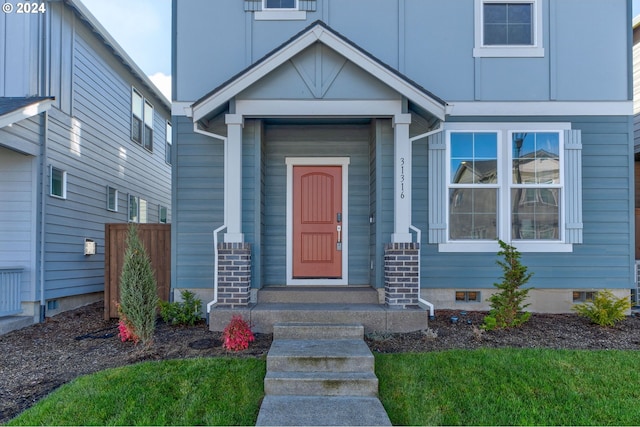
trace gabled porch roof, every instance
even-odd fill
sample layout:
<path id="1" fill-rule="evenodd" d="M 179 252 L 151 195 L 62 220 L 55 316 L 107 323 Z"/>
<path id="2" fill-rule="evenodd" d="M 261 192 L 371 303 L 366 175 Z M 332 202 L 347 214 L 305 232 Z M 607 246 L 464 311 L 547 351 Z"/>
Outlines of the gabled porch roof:
<path id="1" fill-rule="evenodd" d="M 54 97 L 0 97 L 0 129 L 17 122 L 34 116 L 48 110 L 54 102 Z"/>
<path id="2" fill-rule="evenodd" d="M 420 86 L 388 65 L 382 62 L 347 38 L 336 32 L 323 22 L 317 21 L 277 48 L 191 105 L 191 114 L 194 122 L 219 113 L 226 103 L 240 93 L 313 44 L 318 42 L 325 45 L 344 57 L 389 87 L 421 109 L 426 111 L 440 120 L 444 119 L 446 112 L 446 102 Z"/>

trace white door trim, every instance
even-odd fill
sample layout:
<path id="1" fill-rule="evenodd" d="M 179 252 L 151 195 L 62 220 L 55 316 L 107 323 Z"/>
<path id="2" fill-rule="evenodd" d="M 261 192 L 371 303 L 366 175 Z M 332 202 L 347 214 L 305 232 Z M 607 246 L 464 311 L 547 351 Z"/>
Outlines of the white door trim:
<path id="1" fill-rule="evenodd" d="M 286 285 L 348 285 L 348 239 L 349 230 L 348 221 L 349 217 L 348 212 L 348 166 L 350 162 L 350 157 L 288 157 L 284 160 L 287 166 L 286 193 Z M 292 246 L 293 238 L 293 167 L 298 165 L 323 166 L 342 166 L 342 273 L 342 277 L 338 279 L 293 279 L 293 250 Z"/>

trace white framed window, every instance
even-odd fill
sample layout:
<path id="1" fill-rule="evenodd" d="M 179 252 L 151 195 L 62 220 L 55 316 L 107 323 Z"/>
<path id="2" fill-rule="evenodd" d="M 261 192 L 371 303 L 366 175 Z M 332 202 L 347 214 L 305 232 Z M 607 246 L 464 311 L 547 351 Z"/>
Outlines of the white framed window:
<path id="1" fill-rule="evenodd" d="M 298 0 L 262 0 L 263 4 L 262 6 L 263 10 L 274 10 L 272 9 L 281 10 L 298 10 Z"/>
<path id="2" fill-rule="evenodd" d="M 154 108 L 142 95 L 139 91 L 132 87 L 131 106 L 131 139 L 136 143 L 141 145 L 149 151 L 153 151 L 153 124 Z"/>
<path id="3" fill-rule="evenodd" d="M 128 194 L 128 221 L 137 223 L 140 222 L 140 212 L 139 197 L 131 194 Z"/>
<path id="4" fill-rule="evenodd" d="M 581 207 L 581 147 L 579 131 L 571 131 L 569 123 L 476 123 L 448 123 L 444 135 L 444 143 L 430 143 L 430 153 L 437 165 L 446 171 L 444 179 L 434 176 L 429 178 L 436 184 L 430 184 L 430 226 L 434 231 L 430 236 L 430 243 L 439 243 L 440 251 L 481 252 L 498 250 L 497 238 L 509 243 L 524 251 L 571 252 L 573 243 L 581 243 L 582 236 Z"/>
<path id="5" fill-rule="evenodd" d="M 166 224 L 168 220 L 168 211 L 167 207 L 163 206 L 159 206 L 158 213 L 158 222 Z"/>
<path id="6" fill-rule="evenodd" d="M 119 211 L 118 210 L 118 191 L 115 187 L 107 186 L 107 210 L 115 212 Z"/>
<path id="7" fill-rule="evenodd" d="M 172 146 L 172 126 L 170 122 L 166 123 L 165 146 L 165 162 L 170 165 L 171 164 Z"/>
<path id="8" fill-rule="evenodd" d="M 262 0 L 261 10 L 255 12 L 255 20 L 306 20 L 306 10 L 300 10 L 300 0 Z"/>
<path id="9" fill-rule="evenodd" d="M 50 166 L 49 174 L 50 178 L 50 196 L 63 199 L 66 199 L 67 195 L 67 172 L 54 166 Z"/>
<path id="10" fill-rule="evenodd" d="M 473 53 L 474 57 L 544 57 L 542 22 L 542 0 L 475 0 L 475 47 Z"/>

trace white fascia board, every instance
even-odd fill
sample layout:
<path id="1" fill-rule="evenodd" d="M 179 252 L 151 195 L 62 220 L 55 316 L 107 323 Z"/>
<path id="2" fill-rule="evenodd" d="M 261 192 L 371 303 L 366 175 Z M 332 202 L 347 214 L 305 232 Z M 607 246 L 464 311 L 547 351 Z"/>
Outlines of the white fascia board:
<path id="1" fill-rule="evenodd" d="M 396 100 L 236 100 L 236 113 L 248 117 L 292 117 L 303 116 L 326 117 L 363 117 L 385 117 L 394 116 L 402 112 L 402 100 Z"/>
<path id="2" fill-rule="evenodd" d="M 39 101 L 1 116 L 0 117 L 0 128 L 6 127 L 18 122 L 40 114 L 50 109 L 54 101 L 53 99 L 44 99 L 46 100 Z"/>
<path id="3" fill-rule="evenodd" d="M 314 43 L 320 41 L 393 89 L 410 100 L 433 114 L 443 121 L 446 110 L 445 106 L 377 62 L 321 26 L 317 25 L 286 46 L 215 93 L 194 107 L 192 115 L 194 121 L 200 120 L 209 113 L 241 92 Z"/>
<path id="4" fill-rule="evenodd" d="M 187 117 L 191 117 L 192 112 L 191 105 L 194 103 L 190 101 L 176 101 L 171 104 L 171 116 Z"/>
<path id="5" fill-rule="evenodd" d="M 194 121 L 198 121 L 215 109 L 235 96 L 239 93 L 271 72 L 297 54 L 315 42 L 317 38 L 312 31 L 297 39 L 290 44 L 274 54 L 263 62 L 223 88 L 201 103 L 192 108 L 192 116 Z"/>
<path id="6" fill-rule="evenodd" d="M 452 116 L 572 116 L 626 116 L 633 115 L 633 101 L 627 101 L 554 101 L 526 102 L 491 102 L 473 101 L 471 102 L 450 102 L 447 106 L 447 115 Z"/>
<path id="7" fill-rule="evenodd" d="M 368 56 L 349 45 L 335 35 L 329 32 L 319 28 L 319 40 L 357 65 L 399 93 L 436 116 L 442 121 L 445 117 L 445 106 L 435 100 L 409 83 L 378 63 Z"/>

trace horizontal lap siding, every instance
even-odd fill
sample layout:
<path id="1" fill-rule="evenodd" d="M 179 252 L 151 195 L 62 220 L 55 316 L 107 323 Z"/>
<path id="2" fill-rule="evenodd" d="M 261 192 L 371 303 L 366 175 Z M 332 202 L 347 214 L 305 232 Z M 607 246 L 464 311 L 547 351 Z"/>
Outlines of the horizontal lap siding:
<path id="1" fill-rule="evenodd" d="M 55 107 L 50 110 L 49 119 L 47 154 L 48 163 L 67 172 L 67 195 L 65 200 L 48 196 L 49 179 L 47 175 L 45 252 L 46 299 L 104 291 L 104 223 L 127 223 L 128 197 L 129 193 L 147 201 L 147 222 L 158 222 L 158 205 L 168 207 L 170 220 L 171 195 L 170 168 L 164 161 L 165 124 L 170 114 L 158 101 L 151 101 L 154 105 L 154 136 L 152 153 L 130 140 L 131 85 L 139 85 L 129 73 L 83 25 L 76 25 L 73 42 L 73 116 L 69 116 Z M 119 190 L 118 212 L 108 211 L 106 205 L 107 185 Z M 85 237 L 94 240 L 97 245 L 97 255 L 85 256 L 83 250 Z"/>
<path id="2" fill-rule="evenodd" d="M 627 117 L 564 117 L 556 121 L 572 122 L 572 128 L 582 130 L 583 217 L 584 231 L 583 244 L 573 245 L 573 253 L 523 253 L 521 261 L 534 273 L 530 285 L 537 288 L 630 288 L 633 284 L 633 263 L 632 206 L 633 182 L 631 138 L 629 132 L 632 127 Z M 490 287 L 503 275 L 500 267 L 496 265 L 497 255 L 492 253 L 438 253 L 437 245 L 422 245 L 422 288 L 477 288 Z M 427 163 L 427 143 L 417 142 L 414 146 L 414 181 L 413 222 L 424 231 L 428 229 L 427 220 L 427 194 L 421 183 Z M 535 118 L 531 121 L 544 122 L 545 118 Z"/>
<path id="3" fill-rule="evenodd" d="M 173 148 L 176 152 L 174 174 L 174 211 L 172 237 L 173 269 L 172 288 L 196 288 L 213 289 L 214 259 L 213 231 L 224 223 L 224 191 L 223 182 L 224 148 L 223 141 L 199 134 L 193 133 L 193 124 L 188 118 L 174 118 L 173 124 L 177 137 Z"/>
<path id="4" fill-rule="evenodd" d="M 370 129 L 369 125 L 281 126 L 266 126 L 265 215 L 263 231 L 265 285 L 285 284 L 286 246 L 285 232 L 286 228 L 286 157 L 350 157 L 349 174 L 349 284 L 363 284 L 369 282 L 369 151 Z"/>

